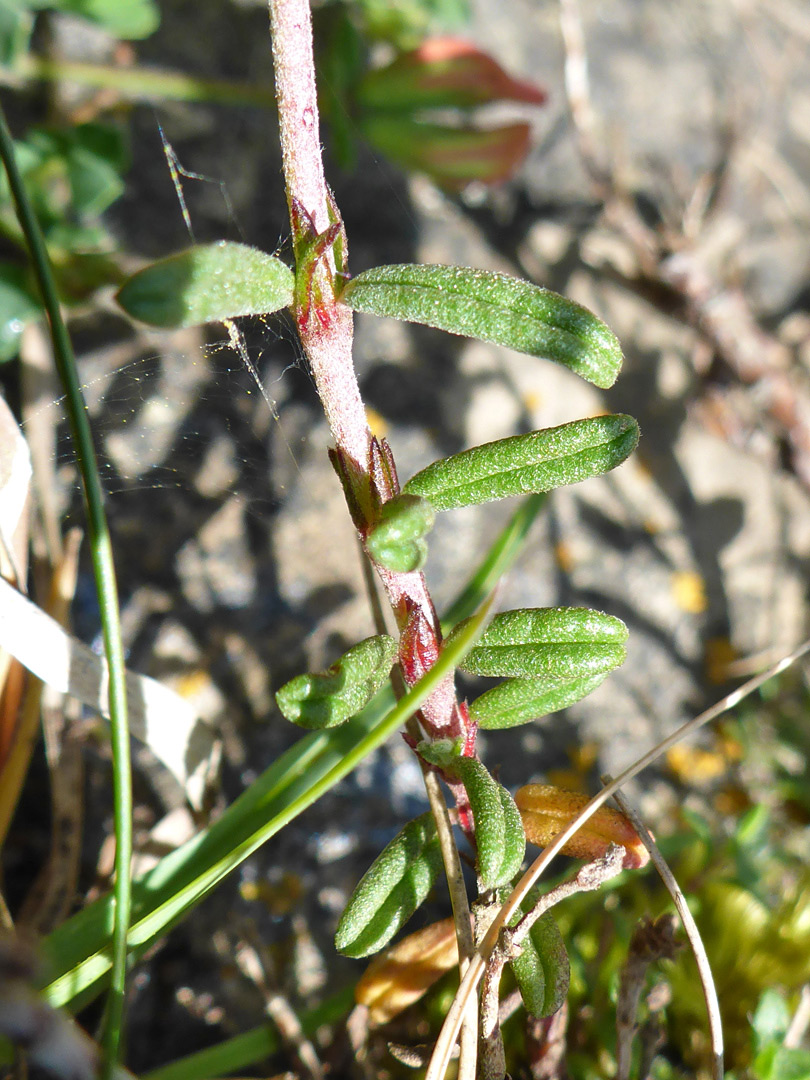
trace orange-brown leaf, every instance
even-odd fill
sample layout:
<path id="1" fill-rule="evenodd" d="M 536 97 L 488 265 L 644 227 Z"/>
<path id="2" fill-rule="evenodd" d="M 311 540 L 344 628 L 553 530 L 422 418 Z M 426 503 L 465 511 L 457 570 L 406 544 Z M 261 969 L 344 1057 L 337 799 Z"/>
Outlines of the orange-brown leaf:
<path id="1" fill-rule="evenodd" d="M 530 784 L 519 789 L 514 797 L 524 824 L 527 840 L 540 847 L 545 847 L 581 812 L 590 800 L 590 796 L 547 785 Z M 625 847 L 624 869 L 643 867 L 649 860 L 649 854 L 629 820 L 623 813 L 607 807 L 601 807 L 561 849 L 563 854 L 580 858 L 593 859 L 603 856 L 611 843 Z"/>
<path id="2" fill-rule="evenodd" d="M 371 1021 L 375 1024 L 386 1023 L 399 1013 L 422 997 L 438 979 L 458 964 L 458 952 L 453 919 L 450 917 L 413 933 L 375 958 L 357 984 L 355 994 L 357 1002 L 368 1007 Z"/>

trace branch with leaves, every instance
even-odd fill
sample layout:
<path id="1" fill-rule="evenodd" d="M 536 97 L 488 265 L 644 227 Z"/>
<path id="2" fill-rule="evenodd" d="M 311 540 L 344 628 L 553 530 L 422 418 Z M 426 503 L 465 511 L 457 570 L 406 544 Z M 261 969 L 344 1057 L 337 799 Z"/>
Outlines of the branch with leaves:
<path id="1" fill-rule="evenodd" d="M 291 311 L 335 442 L 330 454 L 363 548 L 376 569 L 397 623 L 399 642 L 382 634 L 353 646 L 326 673 L 298 676 L 277 693 L 278 706 L 288 720 L 313 730 L 347 722 L 370 702 L 397 662 L 406 687 L 413 687 L 435 664 L 447 645 L 421 569 L 427 553 L 426 537 L 438 513 L 517 495 L 538 494 L 608 472 L 627 458 L 638 441 L 638 425 L 628 416 L 598 416 L 492 442 L 435 462 L 401 485 L 391 447 L 370 433 L 352 362 L 353 310 L 414 322 L 500 345 L 562 364 L 600 388 L 613 385 L 622 363 L 621 347 L 609 328 L 583 307 L 546 289 L 501 274 L 464 267 L 420 265 L 382 266 L 351 277 L 344 226 L 323 174 L 308 5 L 304 0 L 272 0 L 270 7 L 283 160 L 295 260 L 292 270 L 274 256 L 225 242 L 196 247 L 142 270 L 119 290 L 119 302 L 134 318 L 163 326 L 232 319 L 250 313 L 267 314 L 285 307 Z M 442 777 L 453 796 L 458 821 L 474 852 L 481 896 L 511 884 L 520 870 L 525 850 L 524 821 L 508 790 L 495 781 L 476 753 L 477 729 L 513 727 L 575 702 L 595 688 L 624 659 L 627 630 L 618 619 L 592 610 L 553 608 L 499 613 L 463 662 L 466 671 L 506 680 L 470 703 L 457 700 L 453 677 L 446 677 L 421 707 L 409 739 L 424 765 Z M 435 824 L 429 813 L 405 826 L 366 874 L 345 909 L 336 937 L 337 949 L 354 956 L 367 956 L 386 946 L 428 894 L 443 867 Z M 461 623 L 447 641 L 465 631 Z"/>

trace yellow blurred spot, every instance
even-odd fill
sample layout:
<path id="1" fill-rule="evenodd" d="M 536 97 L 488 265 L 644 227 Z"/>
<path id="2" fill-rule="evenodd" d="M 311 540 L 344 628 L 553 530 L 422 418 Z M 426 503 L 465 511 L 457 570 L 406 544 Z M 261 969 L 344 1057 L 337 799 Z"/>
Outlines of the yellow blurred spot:
<path id="1" fill-rule="evenodd" d="M 747 793 L 739 787 L 729 787 L 717 793 L 714 797 L 714 805 L 717 812 L 725 816 L 737 817 L 750 808 L 751 802 Z"/>
<path id="2" fill-rule="evenodd" d="M 714 684 L 721 685 L 730 679 L 729 665 L 737 659 L 737 653 L 728 638 L 716 638 L 708 641 L 706 645 L 704 657 L 704 667 L 707 679 Z"/>
<path id="3" fill-rule="evenodd" d="M 682 744 L 678 744 L 670 749 L 667 755 L 667 763 L 670 769 L 681 782 L 700 786 L 707 784 L 723 775 L 727 769 L 727 762 L 723 756 L 716 752 Z"/>
<path id="4" fill-rule="evenodd" d="M 381 414 L 372 408 L 366 406 L 366 419 L 370 430 L 375 437 L 382 438 L 387 434 L 389 429 L 386 421 Z"/>
<path id="5" fill-rule="evenodd" d="M 644 530 L 648 535 L 655 536 L 660 532 L 661 528 L 660 523 L 653 518 L 648 518 L 644 520 L 643 525 Z"/>
<path id="6" fill-rule="evenodd" d="M 199 694 L 209 686 L 211 681 L 208 673 L 202 669 L 197 669 L 184 674 L 178 678 L 175 684 L 176 691 L 184 698 L 189 699 L 194 697 Z"/>
<path id="7" fill-rule="evenodd" d="M 533 413 L 541 408 L 544 403 L 544 397 L 539 391 L 531 390 L 525 393 L 522 398 L 524 406 L 529 413 Z"/>
<path id="8" fill-rule="evenodd" d="M 708 606 L 703 578 L 695 572 L 685 571 L 672 574 L 671 587 L 675 602 L 680 609 L 690 614 L 702 614 Z"/>
<path id="9" fill-rule="evenodd" d="M 286 873 L 278 883 L 271 883 L 263 880 L 257 881 L 245 881 L 240 884 L 240 894 L 246 901 L 262 903 L 270 913 L 277 916 L 287 914 L 295 908 L 300 902 L 303 891 L 301 879 L 296 874 Z"/>
<path id="10" fill-rule="evenodd" d="M 555 544 L 554 552 L 554 556 L 558 566 L 564 573 L 570 573 L 574 565 L 574 559 L 569 545 L 563 541 Z"/>
<path id="11" fill-rule="evenodd" d="M 569 790 L 570 791 L 583 792 L 587 790 L 583 776 L 580 772 L 574 769 L 553 769 L 548 771 L 547 776 L 549 781 L 553 786 Z"/>

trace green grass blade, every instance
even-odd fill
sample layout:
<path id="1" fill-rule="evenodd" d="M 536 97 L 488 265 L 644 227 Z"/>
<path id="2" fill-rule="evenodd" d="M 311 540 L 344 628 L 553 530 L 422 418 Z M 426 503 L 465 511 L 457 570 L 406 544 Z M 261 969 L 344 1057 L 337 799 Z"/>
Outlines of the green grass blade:
<path id="1" fill-rule="evenodd" d="M 112 1077 L 118 1057 L 124 1016 L 124 1001 L 127 955 L 127 935 L 131 906 L 130 869 L 132 849 L 132 794 L 124 658 L 114 564 L 94 446 L 71 343 L 61 312 L 59 299 L 45 242 L 16 165 L 13 142 L 3 112 L 0 108 L 0 153 L 7 175 L 18 218 L 27 244 L 49 322 L 56 366 L 66 395 L 66 402 L 84 493 L 92 561 L 99 604 L 105 655 L 109 671 L 109 705 L 113 762 L 113 794 L 116 844 L 110 992 L 104 1025 L 105 1076 Z"/>
<path id="2" fill-rule="evenodd" d="M 459 622 L 473 613 L 495 587 L 502 576 L 510 569 L 523 547 L 530 529 L 548 497 L 545 492 L 528 496 L 522 500 L 517 509 L 468 582 L 442 617 L 442 632 L 446 635 Z"/>
<path id="3" fill-rule="evenodd" d="M 307 737 L 282 757 L 283 767 L 273 766 L 211 828 L 162 861 L 154 871 L 136 885 L 134 915 L 128 939 L 131 950 L 137 955 L 168 929 L 241 862 L 355 768 L 364 757 L 379 746 L 415 712 L 438 685 L 461 662 L 481 632 L 489 609 L 486 604 L 442 653 L 436 665 L 378 723 L 362 714 L 342 727 Z M 109 923 L 109 897 L 104 898 L 64 924 L 47 939 L 46 948 L 54 978 L 45 989 L 46 998 L 52 1005 L 65 1005 L 77 998 L 83 1000 L 109 973 L 111 961 L 107 938 Z"/>

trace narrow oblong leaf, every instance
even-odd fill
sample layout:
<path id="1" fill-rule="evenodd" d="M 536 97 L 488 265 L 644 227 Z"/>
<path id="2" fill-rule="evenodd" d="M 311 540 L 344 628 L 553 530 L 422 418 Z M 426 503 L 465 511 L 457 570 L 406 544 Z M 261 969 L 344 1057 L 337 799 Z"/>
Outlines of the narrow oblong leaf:
<path id="1" fill-rule="evenodd" d="M 545 103 L 548 94 L 535 84 L 510 77 L 494 59 L 467 40 L 453 37 L 430 37 L 416 49 L 400 54 L 387 66 L 369 71 L 356 88 L 356 102 L 364 108 L 386 111 L 397 110 L 410 113 L 427 109 L 470 108 L 500 100 L 517 101 L 537 105 Z"/>
<path id="2" fill-rule="evenodd" d="M 518 169 L 527 155 L 531 141 L 531 129 L 529 124 L 522 122 L 485 128 L 471 125 L 457 126 L 446 123 L 431 123 L 410 116 L 385 113 L 366 113 L 358 122 L 367 140 L 389 158 L 410 171 L 424 172 L 440 187 L 447 191 L 459 191 L 474 181 L 485 184 L 494 184 L 510 178 Z M 421 318 L 394 315 L 418 322 L 426 322 Z M 442 324 L 439 328 L 467 334 L 467 330 L 456 331 Z M 359 302 L 368 302 L 364 296 Z"/>
<path id="3" fill-rule="evenodd" d="M 277 704 L 284 717 L 302 728 L 317 730 L 333 727 L 348 720 L 368 704 L 386 681 L 397 654 L 397 643 L 388 635 L 379 635 L 363 640 L 351 648 L 324 673 L 308 673 L 295 677 L 279 689 L 276 694 Z"/>
<path id="4" fill-rule="evenodd" d="M 520 814 L 509 792 L 492 778 L 485 766 L 478 759 L 463 757 L 454 761 L 454 768 L 460 777 L 468 795 L 474 818 L 476 843 L 478 852 L 477 867 L 483 885 L 487 888 L 496 888 L 511 881 L 522 863 L 525 850 L 525 835 Z"/>
<path id="5" fill-rule="evenodd" d="M 358 275 L 346 285 L 342 299 L 353 310 L 410 321 L 490 342 L 561 363 L 595 385 L 605 389 L 614 383 L 622 363 L 621 346 L 607 326 L 584 307 L 551 291 L 522 280 L 495 272 L 456 266 L 401 264 L 373 268 Z"/>
<path id="6" fill-rule="evenodd" d="M 432 815 L 428 812 L 410 823 L 388 844 L 363 877 L 351 897 L 340 919 L 335 936 L 335 946 L 340 953 L 357 958 L 370 955 L 384 947 L 423 902 L 441 870 L 442 862 L 436 830 Z"/>
<path id="7" fill-rule="evenodd" d="M 192 326 L 254 314 L 268 314 L 290 305 L 293 298 L 294 275 L 290 268 L 275 257 L 251 246 L 225 241 L 195 246 L 145 267 L 126 281 L 117 294 L 117 301 L 129 315 L 146 323 L 165 328 Z"/>
<path id="8" fill-rule="evenodd" d="M 469 706 L 471 720 L 482 730 L 499 730 L 518 726 L 566 708 L 590 694 L 604 680 L 608 671 L 567 680 L 561 680 L 549 678 L 517 678 L 509 679 L 476 698 Z"/>
<path id="9" fill-rule="evenodd" d="M 432 529 L 436 512 L 427 500 L 415 495 L 399 494 L 381 506 L 378 518 L 369 533 L 366 541 L 369 552 L 376 562 L 391 570 L 403 573 L 418 570 L 424 563 L 427 553 L 427 546 L 423 538 Z"/>
<path id="10" fill-rule="evenodd" d="M 524 940 L 521 953 L 510 961 L 526 1010 L 532 1017 L 541 1018 L 554 1014 L 562 1005 L 568 992 L 570 977 L 570 966 L 562 936 L 551 913 L 547 912 L 536 921 Z M 524 910 L 529 910 L 529 905 L 524 902 Z"/>
<path id="11" fill-rule="evenodd" d="M 517 790 L 515 801 L 521 815 L 528 841 L 540 847 L 545 847 L 577 817 L 591 799 L 588 795 L 569 791 L 551 785 L 529 784 Z M 561 849 L 561 853 L 575 857 L 591 859 L 603 856 L 612 843 L 625 848 L 624 869 L 635 869 L 645 866 L 649 860 L 649 853 L 627 817 L 618 810 L 603 806 L 598 809 L 566 843 Z"/>
<path id="12" fill-rule="evenodd" d="M 480 760 L 464 756 L 456 761 L 456 768 L 466 790 L 473 813 L 477 851 L 477 871 L 485 888 L 493 888 L 501 884 L 500 875 L 505 834 L 504 810 L 498 791 L 499 786 Z"/>
<path id="13" fill-rule="evenodd" d="M 582 419 L 557 427 L 509 437 L 478 446 L 433 463 L 409 480 L 403 491 L 427 498 L 437 510 L 447 510 L 522 494 L 545 492 L 606 473 L 623 462 L 638 444 L 639 432 L 635 420 L 629 416 L 619 414 Z"/>
<path id="14" fill-rule="evenodd" d="M 526 838 L 521 815 L 513 798 L 506 788 L 499 784 L 498 791 L 502 806 L 504 817 L 504 843 L 498 885 L 510 884 L 520 869 L 525 855 L 526 843 Z"/>
<path id="15" fill-rule="evenodd" d="M 461 664 L 463 669 L 473 674 L 487 676 L 546 677 L 562 680 L 580 679 L 608 672 L 623 663 L 628 632 L 624 623 L 617 618 L 592 609 L 555 607 L 534 609 L 518 609 L 501 613 L 495 616 L 478 642 Z M 451 641 L 464 623 L 459 623 L 447 640 Z"/>

